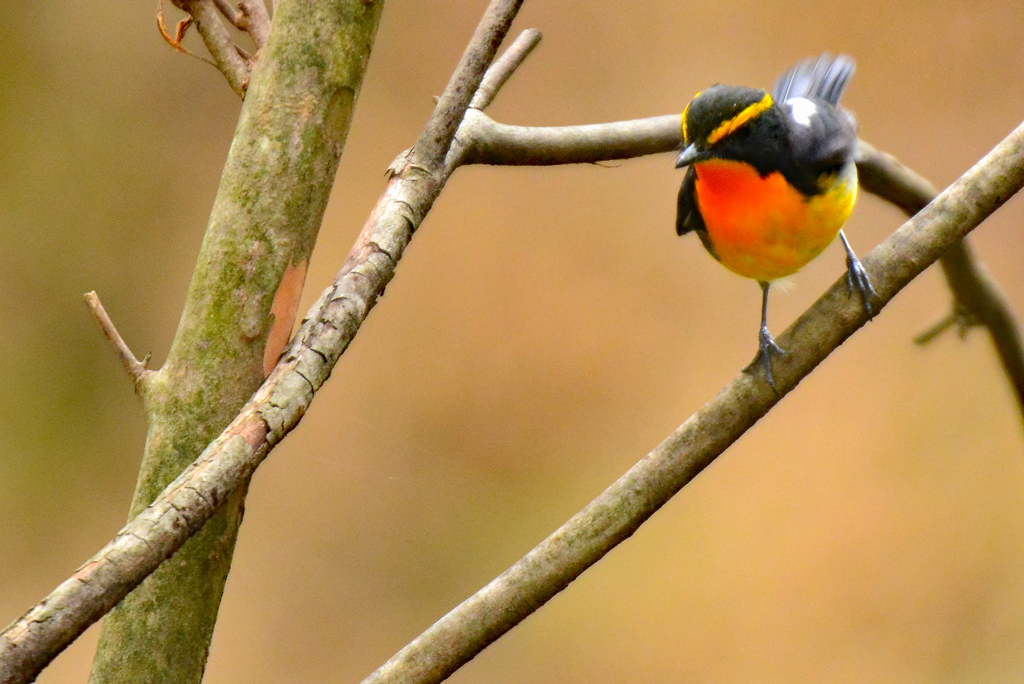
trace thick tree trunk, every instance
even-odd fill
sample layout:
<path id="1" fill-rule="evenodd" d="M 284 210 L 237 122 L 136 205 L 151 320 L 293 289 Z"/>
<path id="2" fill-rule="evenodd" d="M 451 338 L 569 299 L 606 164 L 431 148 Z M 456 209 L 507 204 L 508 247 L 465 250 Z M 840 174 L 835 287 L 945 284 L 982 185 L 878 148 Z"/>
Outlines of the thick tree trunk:
<path id="1" fill-rule="evenodd" d="M 149 432 L 131 517 L 141 511 L 222 431 L 272 368 L 290 335 L 306 269 L 331 189 L 382 11 L 383 0 L 282 0 L 276 7 L 271 34 L 254 68 L 180 324 L 165 365 L 147 378 L 141 389 L 149 416 Z M 165 563 L 106 617 L 90 681 L 101 683 L 200 682 L 242 515 L 245 491 L 241 492 L 171 559 Z"/>

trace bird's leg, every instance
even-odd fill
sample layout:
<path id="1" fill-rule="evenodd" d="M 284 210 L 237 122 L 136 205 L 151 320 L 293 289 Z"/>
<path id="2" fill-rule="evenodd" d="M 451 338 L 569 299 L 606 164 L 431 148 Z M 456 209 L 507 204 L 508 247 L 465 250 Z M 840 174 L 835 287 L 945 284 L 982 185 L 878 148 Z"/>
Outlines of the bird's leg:
<path id="1" fill-rule="evenodd" d="M 874 289 L 870 280 L 860 261 L 853 251 L 843 231 L 839 230 L 839 235 L 846 250 L 847 276 L 847 281 L 850 297 L 856 289 L 860 294 L 869 317 L 873 317 L 875 313 L 870 301 L 870 296 L 878 296 Z"/>
<path id="2" fill-rule="evenodd" d="M 755 362 L 759 359 L 765 370 L 767 382 L 771 388 L 777 392 L 773 376 L 771 359 L 772 354 L 781 355 L 785 354 L 784 350 L 778 346 L 768 328 L 767 319 L 768 296 L 770 284 L 768 282 L 758 281 L 762 291 L 762 301 L 761 324 L 759 335 L 759 350 Z"/>

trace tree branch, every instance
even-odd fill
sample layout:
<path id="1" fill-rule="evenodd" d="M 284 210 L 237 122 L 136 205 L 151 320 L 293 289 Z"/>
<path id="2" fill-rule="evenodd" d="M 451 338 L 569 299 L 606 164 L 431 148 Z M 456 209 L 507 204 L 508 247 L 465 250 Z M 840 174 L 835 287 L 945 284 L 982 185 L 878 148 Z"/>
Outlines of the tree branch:
<path id="1" fill-rule="evenodd" d="M 262 48 L 269 35 L 271 24 L 267 8 L 261 0 L 242 0 L 238 5 L 239 11 L 234 25 L 249 35 L 252 39 L 258 50 Z"/>
<path id="2" fill-rule="evenodd" d="M 157 13 L 158 27 L 165 40 L 175 49 L 208 62 L 220 70 L 234 92 L 243 98 L 248 87 L 250 75 L 255 62 L 269 36 L 271 25 L 268 9 L 261 0 L 241 0 L 235 8 L 229 0 L 171 0 L 174 5 L 189 14 L 188 18 L 178 24 L 175 37 L 169 34 L 164 23 L 163 10 L 163 0 L 159 1 Z M 181 43 L 187 28 L 194 23 L 214 61 L 209 61 L 190 52 Z M 234 27 L 248 34 L 256 46 L 258 55 L 250 57 L 234 40 L 222 22 L 221 16 Z"/>
<path id="3" fill-rule="evenodd" d="M 191 16 L 202 39 L 214 61 L 215 65 L 222 73 L 235 93 L 244 99 L 250 76 L 250 64 L 238 51 L 230 34 L 224 25 L 216 8 L 211 0 L 171 0 L 175 5 L 186 12 Z"/>
<path id="4" fill-rule="evenodd" d="M 548 165 L 586 163 L 624 159 L 673 151 L 681 145 L 680 114 L 675 114 L 643 119 L 601 124 L 561 127 L 523 127 L 497 123 L 478 110 L 470 110 L 459 134 L 460 141 L 464 141 L 462 164 L 515 165 Z"/>
<path id="5" fill-rule="evenodd" d="M 394 174 L 333 285 L 324 292 L 281 362 L 229 426 L 153 502 L 127 524 L 114 539 L 41 602 L 0 633 L 0 684 L 31 682 L 56 655 L 120 601 L 197 532 L 240 489 L 244 489 L 252 473 L 270 450 L 299 422 L 315 391 L 320 387 L 390 279 L 406 244 L 447 180 L 444 163 L 447 148 L 435 146 L 447 136 L 449 144 L 456 128 L 446 133 L 447 119 L 466 109 L 485 71 L 523 0 L 493 0 L 428 125 L 428 143 L 417 153 L 418 165 L 407 164 Z"/>
<path id="6" fill-rule="evenodd" d="M 233 6 L 229 0 L 213 0 L 217 8 L 229 23 L 250 36 L 258 49 L 262 48 L 269 34 L 270 28 L 270 18 L 266 7 L 261 0 L 242 0 L 238 2 L 237 7 Z"/>
<path id="7" fill-rule="evenodd" d="M 514 42 L 487 71 L 469 106 L 474 109 L 483 110 L 490 106 L 498 92 L 539 43 L 542 37 L 541 32 L 535 29 L 525 29 Z"/>
<path id="8" fill-rule="evenodd" d="M 118 355 L 127 373 L 131 376 L 136 387 L 136 391 L 141 393 L 144 383 L 152 373 L 147 368 L 150 357 L 149 353 L 141 362 L 136 358 L 120 335 L 95 292 L 89 292 L 84 295 L 84 300 L 97 324 Z"/>
<path id="9" fill-rule="evenodd" d="M 455 134 L 462 122 L 466 111 L 479 86 L 523 0 L 492 0 L 475 32 L 467 49 L 436 106 L 434 112 L 410 153 L 410 163 L 436 171 L 441 169 Z"/>
<path id="10" fill-rule="evenodd" d="M 668 438 L 590 504 L 509 569 L 441 619 L 371 675 L 362 684 L 438 684 L 554 596 L 626 538 L 763 416 L 836 348 L 869 320 L 858 299 L 849 297 L 844 276 L 778 338 L 788 353 L 777 361 L 776 378 L 780 393 L 773 392 L 759 373 L 739 375 Z M 879 311 L 906 285 L 1024 185 L 1024 124 L 924 209 L 863 259 L 878 293 Z"/>
<path id="11" fill-rule="evenodd" d="M 950 326 L 944 323 L 959 324 L 961 331 L 972 325 L 982 325 L 988 330 L 1004 369 L 1017 396 L 1018 407 L 1024 419 L 1024 350 L 1019 325 L 1004 295 L 983 264 L 974 258 L 972 249 L 965 240 L 950 247 L 940 260 L 943 272 L 953 296 L 950 314 L 918 339 L 923 343 L 929 341 Z M 862 141 L 858 149 L 858 167 L 860 182 L 864 189 L 898 206 L 909 215 L 915 214 L 935 198 L 939 193 L 930 183 L 905 167 L 892 157 L 875 149 Z"/>

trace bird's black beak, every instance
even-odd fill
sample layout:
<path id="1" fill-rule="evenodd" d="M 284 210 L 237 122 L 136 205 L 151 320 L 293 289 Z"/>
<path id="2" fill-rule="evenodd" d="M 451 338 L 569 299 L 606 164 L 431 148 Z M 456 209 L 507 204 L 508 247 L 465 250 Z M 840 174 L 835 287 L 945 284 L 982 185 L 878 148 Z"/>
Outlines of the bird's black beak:
<path id="1" fill-rule="evenodd" d="M 681 152 L 676 161 L 676 168 L 681 168 L 703 160 L 707 158 L 706 152 L 697 149 L 695 144 L 691 144 Z"/>

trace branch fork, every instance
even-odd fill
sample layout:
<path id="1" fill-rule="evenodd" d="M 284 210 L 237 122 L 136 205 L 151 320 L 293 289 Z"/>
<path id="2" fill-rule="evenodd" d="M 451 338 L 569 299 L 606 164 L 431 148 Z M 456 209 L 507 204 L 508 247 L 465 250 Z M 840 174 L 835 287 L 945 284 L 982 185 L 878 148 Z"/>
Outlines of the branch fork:
<path id="1" fill-rule="evenodd" d="M 251 72 L 270 33 L 271 21 L 267 7 L 262 0 L 242 0 L 234 6 L 226 0 L 170 0 L 177 7 L 189 15 L 178 23 L 173 37 L 166 29 L 163 12 L 163 0 L 159 0 L 157 15 L 158 28 L 165 41 L 176 50 L 210 63 L 221 71 L 234 91 L 243 99 L 248 86 Z M 182 45 L 182 41 L 192 24 L 196 27 L 214 61 L 197 56 Z M 248 35 L 256 46 L 256 52 L 252 55 L 235 43 L 224 22 Z"/>

